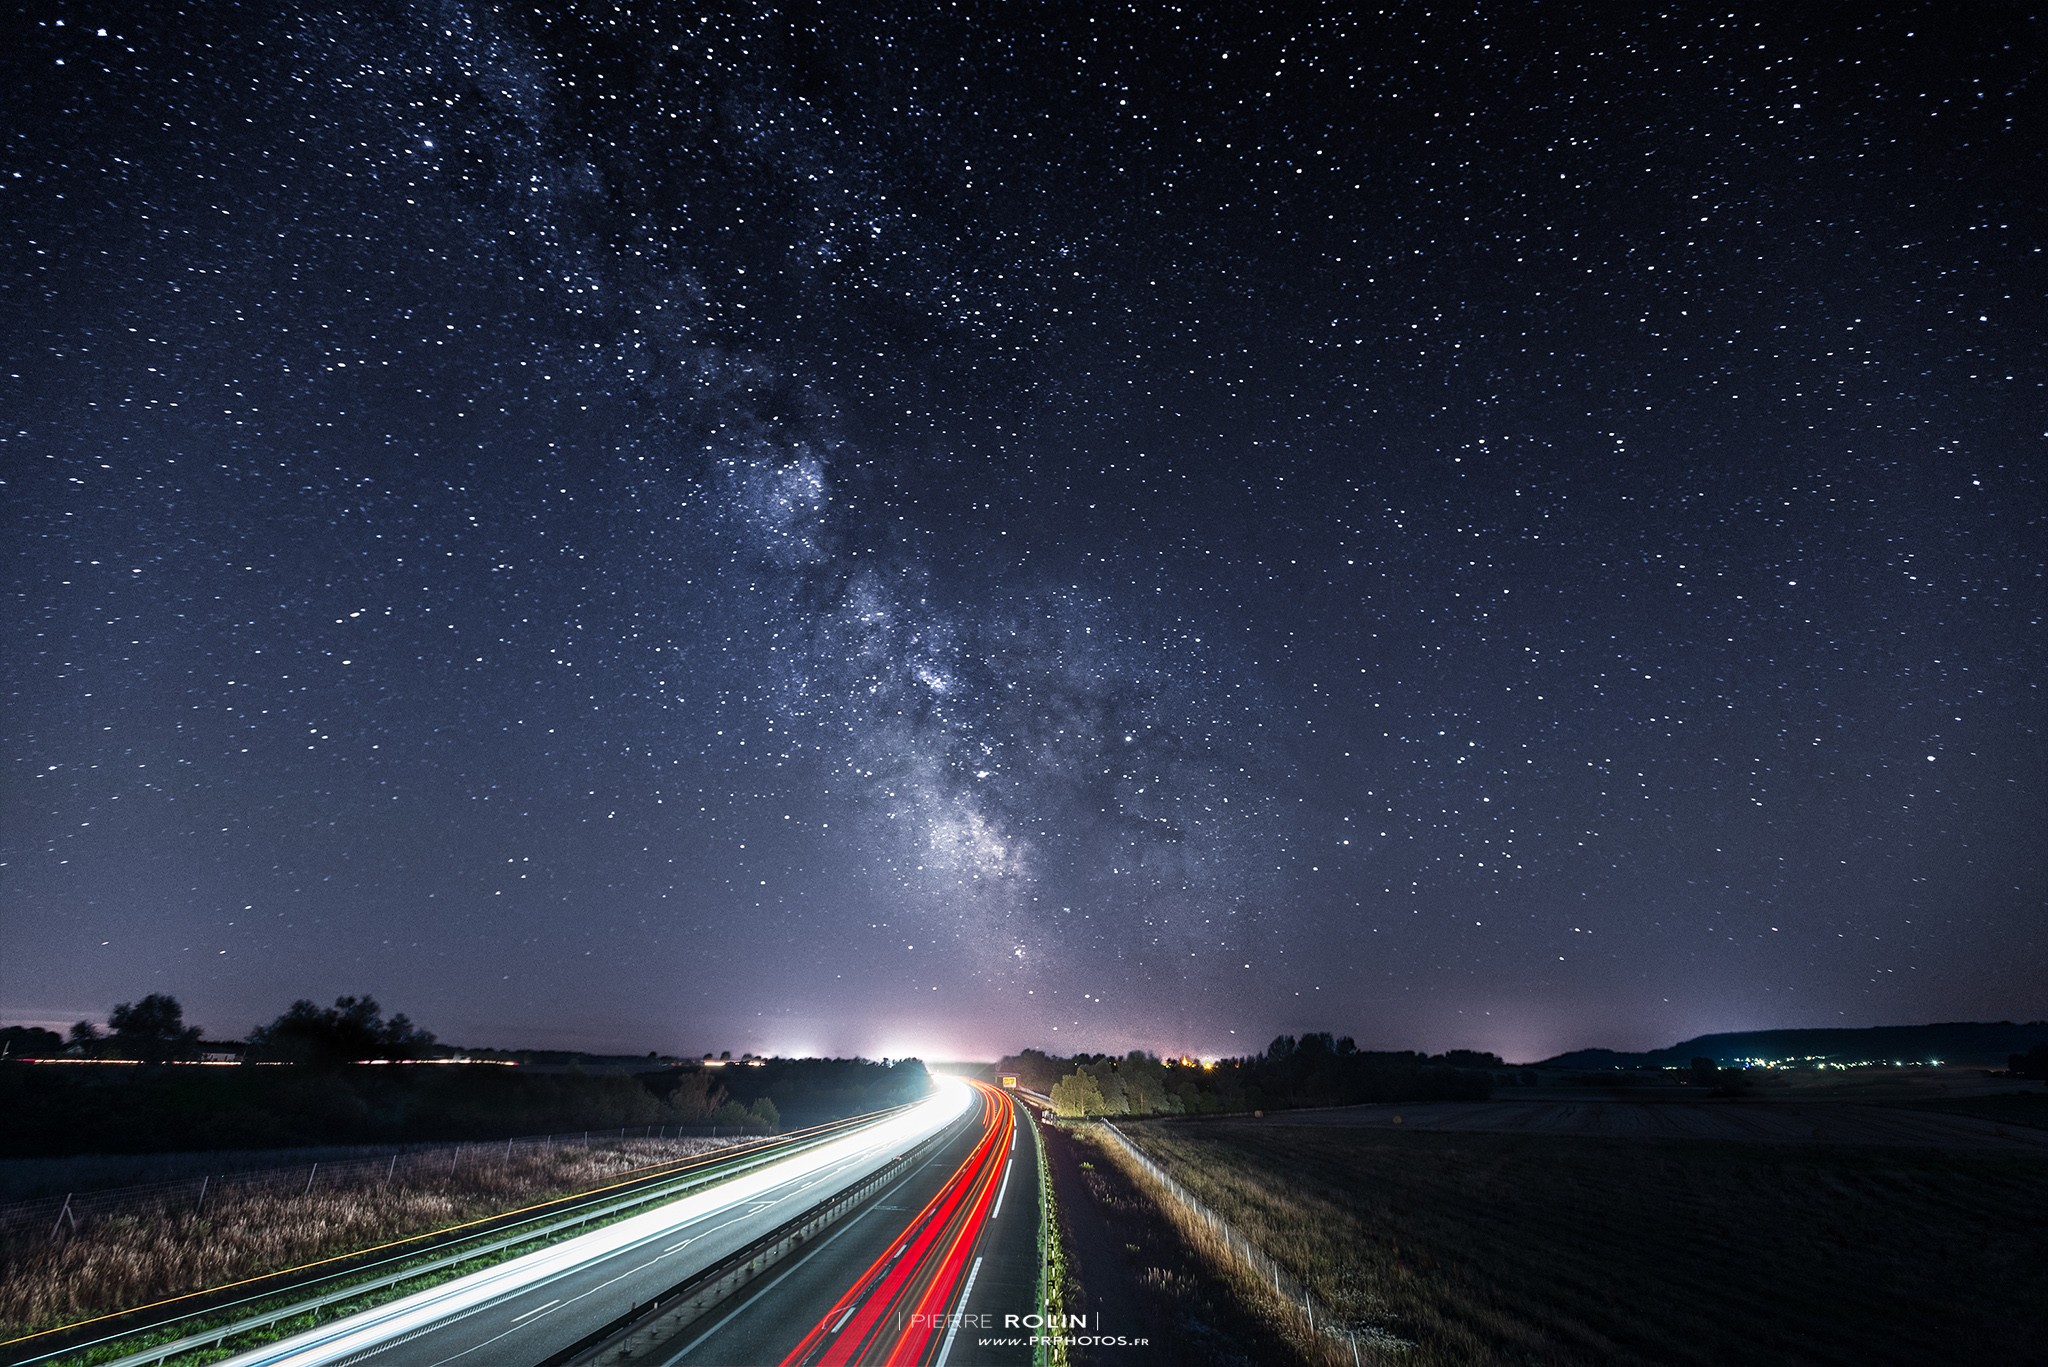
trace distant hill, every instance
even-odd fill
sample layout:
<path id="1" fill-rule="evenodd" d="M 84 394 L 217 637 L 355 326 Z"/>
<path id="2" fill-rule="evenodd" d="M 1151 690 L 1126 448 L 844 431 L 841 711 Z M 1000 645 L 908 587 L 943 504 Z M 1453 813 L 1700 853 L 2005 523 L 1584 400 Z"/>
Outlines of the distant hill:
<path id="1" fill-rule="evenodd" d="M 1772 1030 L 1704 1035 L 1660 1050 L 1634 1053 L 1595 1048 L 1568 1052 L 1543 1061 L 1539 1066 L 1586 1069 L 1685 1067 L 1695 1057 L 1707 1057 L 1726 1067 L 1747 1060 L 1793 1061 L 1810 1058 L 1838 1064 L 1883 1063 L 1925 1064 L 1935 1061 L 2003 1069 L 2011 1056 L 2048 1042 L 2048 1020 L 2019 1024 L 2007 1021 L 1993 1023 L 1966 1022 L 1850 1029 L 1825 1028 Z"/>

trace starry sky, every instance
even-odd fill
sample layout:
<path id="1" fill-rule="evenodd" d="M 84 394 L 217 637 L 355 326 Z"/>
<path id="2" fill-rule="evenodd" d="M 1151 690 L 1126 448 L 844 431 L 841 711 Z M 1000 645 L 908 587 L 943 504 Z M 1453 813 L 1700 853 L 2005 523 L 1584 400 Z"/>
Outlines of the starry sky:
<path id="1" fill-rule="evenodd" d="M 2044 598 L 2044 32 L 2030 6 L 1131 5 L 83 5 L 32 0 L 4 21 L 0 421 L 5 574 L 0 1014 L 57 1025 L 165 990 L 213 1035 L 233 1038 L 298 998 L 366 991 L 450 1041 L 562 1047 L 984 1057 L 1021 1046 L 1249 1053 L 1279 1030 L 1334 1029 L 1369 1047 L 1488 1048 L 1522 1060 L 1581 1045 L 1658 1046 L 1707 1030 L 2048 1015 Z"/>

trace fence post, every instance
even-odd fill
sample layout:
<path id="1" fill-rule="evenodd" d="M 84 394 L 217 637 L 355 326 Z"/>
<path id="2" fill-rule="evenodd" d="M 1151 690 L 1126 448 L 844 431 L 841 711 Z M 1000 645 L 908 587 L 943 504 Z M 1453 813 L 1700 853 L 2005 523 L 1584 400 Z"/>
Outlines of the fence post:
<path id="1" fill-rule="evenodd" d="M 53 1224 L 51 1235 L 53 1239 L 57 1236 L 67 1218 L 69 1218 L 73 1229 L 77 1227 L 76 1217 L 72 1213 L 70 1207 L 72 1192 L 67 1194 L 56 1220 Z"/>
<path id="2" fill-rule="evenodd" d="M 195 1215 L 202 1211 L 210 1180 L 210 1174 L 202 1178 L 202 1185 L 195 1204 Z"/>
<path id="3" fill-rule="evenodd" d="M 395 1176 L 395 1169 L 398 1159 L 398 1155 L 395 1151 L 391 1158 L 389 1166 L 387 1170 L 387 1188 L 391 1185 Z"/>
<path id="4" fill-rule="evenodd" d="M 310 1192 L 317 1174 L 319 1163 L 316 1161 L 311 1167 L 306 1185 L 302 1193 L 302 1197 Z"/>

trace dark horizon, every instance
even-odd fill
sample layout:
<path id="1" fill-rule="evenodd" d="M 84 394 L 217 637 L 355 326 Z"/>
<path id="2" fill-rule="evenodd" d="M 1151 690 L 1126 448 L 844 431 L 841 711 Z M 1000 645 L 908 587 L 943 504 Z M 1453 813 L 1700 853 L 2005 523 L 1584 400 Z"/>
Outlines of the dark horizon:
<path id="1" fill-rule="evenodd" d="M 982 1055 L 936 1056 L 924 1054 L 767 1054 L 720 1045 L 690 1049 L 643 1048 L 628 1046 L 575 1046 L 438 1039 L 441 1049 L 506 1053 L 571 1053 L 618 1058 L 666 1057 L 689 1063 L 728 1052 L 735 1061 L 745 1054 L 767 1058 L 916 1058 L 930 1066 L 986 1066 L 1033 1048 L 1054 1056 L 1121 1055 L 1135 1048 L 1159 1058 L 1198 1057 L 1255 1057 L 1280 1035 L 1326 1034 L 1340 1038 L 1349 1036 L 1361 1051 L 1406 1051 L 1435 1056 L 1470 1047 L 1465 1045 L 1393 1044 L 1371 1039 L 1360 1039 L 1346 1030 L 1327 1023 L 1284 1030 L 1232 1052 L 1126 1044 L 1115 1047 L 1082 1041 L 1012 1044 Z M 2048 1027 L 2048 1018 L 2005 1017 L 1980 1019 L 1803 1026 L 1749 1026 L 1734 1030 L 1703 1031 L 1663 1042 L 1620 1044 L 1605 1042 L 1573 1044 L 1538 1056 L 1499 1055 L 1508 1066 L 1530 1066 L 1554 1058 L 1585 1052 L 1652 1054 L 1676 1049 L 1713 1036 L 1767 1034 L 1817 1030 L 1856 1032 L 1876 1030 L 1929 1030 L 1961 1026 Z M 0 1027 L 28 1025 L 64 1033 L 72 1022 L 22 1021 L 0 1017 Z M 241 1034 L 203 1031 L 206 1040 L 213 1043 L 240 1042 Z M 104 1016 L 91 1022 L 104 1027 Z"/>
<path id="2" fill-rule="evenodd" d="M 0 376 L 7 559 L 0 729 L 0 1014 L 65 1023 L 165 990 L 211 1033 L 237 1035 L 297 999 L 366 992 L 446 1038 L 879 1057 L 982 1054 L 1022 1043 L 1236 1055 L 1300 1030 L 1522 1058 L 1751 1028 L 2048 1015 L 2048 720 L 2041 357 L 2048 239 L 2029 93 L 2045 52 L 2040 18 L 2010 8 L 1635 14 L 1503 7 L 1453 15 L 1065 9 L 979 15 L 877 6 L 648 12 L 288 6 L 81 20 L 32 4 L 1 51 L 18 129 L 0 185 L 10 364 Z"/>

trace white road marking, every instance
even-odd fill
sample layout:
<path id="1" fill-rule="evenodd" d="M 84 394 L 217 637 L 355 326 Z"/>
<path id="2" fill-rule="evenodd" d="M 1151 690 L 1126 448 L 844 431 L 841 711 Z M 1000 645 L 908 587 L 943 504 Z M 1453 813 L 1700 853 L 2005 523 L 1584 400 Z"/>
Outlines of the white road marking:
<path id="1" fill-rule="evenodd" d="M 878 1210 L 901 1210 L 900 1206 L 872 1205 L 850 1219 L 836 1231 L 814 1247 L 794 1264 L 710 1328 L 664 1362 L 661 1367 L 674 1367 L 743 1312 L 748 1309 L 861 1220 Z M 904 1182 L 912 1181 L 940 1156 L 936 1152 L 924 1160 L 914 1171 L 900 1180 Z M 858 1308 L 857 1304 L 846 1312 L 849 1317 Z M 843 1315 L 840 1325 L 846 1321 Z"/>
<path id="2" fill-rule="evenodd" d="M 652 1251 L 674 1241 L 682 1230 L 718 1213 L 731 1215 L 768 1190 L 785 1192 L 829 1169 L 859 1165 L 937 1134 L 970 1105 L 967 1089 L 942 1085 L 938 1095 L 898 1116 L 708 1186 L 674 1201 L 525 1255 L 235 1356 L 237 1367 L 327 1367 L 368 1358 L 395 1345 L 445 1330 L 488 1309 L 501 1310 L 549 1285 L 601 1266 L 606 1259 L 635 1260 L 643 1268 L 663 1255 Z M 443 1359 L 447 1362 L 489 1352 L 492 1344 L 529 1326 L 535 1315 Z M 595 1287 L 564 1302 L 573 1303 L 599 1291 Z M 698 1228 L 691 1240 L 701 1242 L 710 1229 Z M 630 1273 L 602 1281 L 608 1287 Z"/>
<path id="3" fill-rule="evenodd" d="M 965 1308 L 983 1259 L 977 1256 L 969 1274 L 940 1352 L 933 1367 L 945 1367 L 952 1346 L 965 1312 Z"/>
<path id="4" fill-rule="evenodd" d="M 990 1218 L 994 1219 L 1000 1216 L 1011 1173 L 1014 1167 L 1014 1159 L 1006 1162 L 1001 1188 Z"/>

